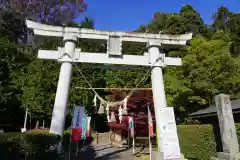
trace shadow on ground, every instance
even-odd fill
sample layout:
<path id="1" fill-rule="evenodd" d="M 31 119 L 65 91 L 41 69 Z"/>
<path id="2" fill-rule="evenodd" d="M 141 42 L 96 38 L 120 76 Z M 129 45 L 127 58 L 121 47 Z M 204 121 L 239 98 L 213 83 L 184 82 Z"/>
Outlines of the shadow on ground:
<path id="1" fill-rule="evenodd" d="M 120 155 L 127 150 L 125 149 L 118 149 L 108 145 L 97 147 L 93 145 L 89 145 L 91 146 L 87 146 L 80 148 L 79 149 L 77 154 L 77 150 L 72 150 L 72 151 L 70 154 L 69 152 L 65 154 L 66 160 L 102 160 L 120 160 L 122 159 Z"/>
<path id="2" fill-rule="evenodd" d="M 132 151 L 128 149 L 115 147 L 109 144 L 93 144 L 93 138 L 88 138 L 84 141 L 75 142 L 71 142 L 70 137 L 71 139 L 70 135 L 66 135 L 63 140 L 63 147 L 65 160 L 124 160 L 126 159 L 131 160 L 134 156 L 132 155 Z"/>

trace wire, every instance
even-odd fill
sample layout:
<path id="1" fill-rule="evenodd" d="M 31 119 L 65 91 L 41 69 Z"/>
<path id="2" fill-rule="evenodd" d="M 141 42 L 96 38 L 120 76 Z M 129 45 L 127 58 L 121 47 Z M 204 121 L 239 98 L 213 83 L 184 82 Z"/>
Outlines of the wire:
<path id="1" fill-rule="evenodd" d="M 137 89 L 140 84 L 149 77 L 148 75 L 150 71 L 151 71 L 154 66 L 161 58 L 158 58 L 152 65 L 149 70 L 145 73 L 143 77 L 136 86 L 137 87 L 134 87 L 132 91 L 121 101 L 113 102 L 109 102 L 103 99 L 95 90 L 89 82 L 82 72 L 82 71 L 77 65 L 74 61 L 72 57 L 72 56 L 67 53 L 64 53 L 64 55 L 66 55 L 70 58 L 72 62 L 86 82 L 92 91 L 93 91 L 100 101 L 104 102 L 104 103 L 109 105 L 109 107 L 118 105 L 122 105 L 124 102 L 124 100 L 129 98 Z"/>
<path id="2" fill-rule="evenodd" d="M 95 90 L 134 90 L 135 88 L 93 88 Z M 86 90 L 91 90 L 92 88 L 80 87 L 76 87 L 74 88 Z M 138 90 L 152 90 L 152 88 L 137 88 L 135 89 Z"/>

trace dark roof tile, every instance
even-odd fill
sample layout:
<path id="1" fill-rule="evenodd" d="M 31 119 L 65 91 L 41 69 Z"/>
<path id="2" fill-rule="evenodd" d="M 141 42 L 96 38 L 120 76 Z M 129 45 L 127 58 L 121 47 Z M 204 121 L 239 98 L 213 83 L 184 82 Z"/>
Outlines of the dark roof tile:
<path id="1" fill-rule="evenodd" d="M 202 115 L 206 114 L 215 113 L 217 112 L 216 107 L 215 105 L 210 105 L 210 107 L 203 109 L 197 111 L 189 115 L 189 117 L 193 117 L 195 116 Z M 239 109 L 240 109 L 240 99 L 236 100 L 231 101 L 231 106 L 233 111 Z"/>

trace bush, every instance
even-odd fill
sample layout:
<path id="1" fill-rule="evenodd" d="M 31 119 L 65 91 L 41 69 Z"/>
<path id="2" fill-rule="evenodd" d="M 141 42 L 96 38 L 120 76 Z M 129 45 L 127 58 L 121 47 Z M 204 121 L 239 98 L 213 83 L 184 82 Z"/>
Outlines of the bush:
<path id="1" fill-rule="evenodd" d="M 215 140 L 214 133 L 212 125 L 177 125 L 179 140 L 181 151 L 184 154 L 185 158 L 191 160 L 191 159 L 200 160 L 208 160 L 212 157 L 216 156 L 217 149 L 217 145 Z M 145 138 L 141 138 L 137 137 L 136 144 L 144 145 L 148 146 L 148 141 L 147 137 Z M 240 145 L 240 124 L 236 124 L 236 129 L 238 137 L 238 141 Z M 153 146 L 153 147 L 157 147 L 153 144 L 157 144 L 154 138 L 152 142 Z"/>
<path id="2" fill-rule="evenodd" d="M 47 159 L 55 160 L 60 158 L 57 154 L 57 146 L 60 140 L 55 135 L 47 133 L 49 131 L 35 130 L 37 131 L 28 132 L 24 134 L 18 133 L 11 133 L 0 135 L 0 152 L 1 160 L 39 160 Z M 187 159 L 203 160 L 207 160 L 211 157 L 216 156 L 216 144 L 213 129 L 211 125 L 178 125 L 178 132 L 181 151 Z M 65 132 L 63 140 L 63 147 L 66 151 L 69 147 L 70 137 L 70 132 Z M 236 127 L 238 138 L 239 143 L 240 141 L 240 124 L 237 124 Z M 89 144 L 91 141 L 89 138 Z M 144 143 L 149 143 L 145 141 Z"/>
<path id="3" fill-rule="evenodd" d="M 210 125 L 179 125 L 178 128 L 179 139 L 180 145 L 181 150 L 185 157 L 188 159 L 207 160 L 211 158 L 209 157 L 213 157 L 216 156 L 217 148 L 217 147 L 214 135 L 213 127 Z M 240 142 L 240 124 L 236 124 L 236 130 L 238 138 L 238 142 Z"/>
<path id="4" fill-rule="evenodd" d="M 53 160 L 58 158 L 57 152 L 56 152 L 59 141 L 59 138 L 56 136 L 52 134 L 50 134 L 46 132 L 33 132 L 31 133 L 25 133 L 23 136 L 24 141 L 23 147 L 26 157 L 29 160 L 44 159 L 49 159 Z"/>
<path id="5" fill-rule="evenodd" d="M 53 160 L 59 158 L 56 151 L 59 140 L 55 135 L 50 134 L 46 132 L 27 132 L 23 134 L 19 133 L 13 133 L 5 134 L 0 136 L 0 150 L 1 160 L 36 160 L 49 159 Z"/>
<path id="6" fill-rule="evenodd" d="M 7 134 L 9 135 L 4 134 L 2 135 L 0 135 L 0 153 L 1 159 L 6 160 L 11 160 L 15 159 L 17 160 L 21 158 L 22 156 L 20 146 L 21 139 L 19 135 L 20 134 Z"/>
<path id="7" fill-rule="evenodd" d="M 214 136 L 213 129 L 211 125 L 180 125 L 178 126 L 179 140 L 181 151 L 187 159 L 197 159 L 206 160 L 210 159 L 210 157 L 216 156 L 216 144 Z"/>

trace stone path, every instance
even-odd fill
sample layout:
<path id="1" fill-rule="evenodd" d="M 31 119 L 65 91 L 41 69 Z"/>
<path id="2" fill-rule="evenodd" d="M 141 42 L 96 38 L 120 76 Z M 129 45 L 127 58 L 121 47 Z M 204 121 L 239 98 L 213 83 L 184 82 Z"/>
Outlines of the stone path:
<path id="1" fill-rule="evenodd" d="M 132 148 L 128 149 L 123 148 L 119 148 L 109 144 L 96 144 L 88 147 L 83 148 L 79 150 L 79 153 L 77 157 L 76 157 L 74 152 L 71 159 L 72 160 L 82 160 L 80 159 L 87 160 L 140 160 L 140 157 L 138 156 L 132 155 Z M 148 148 L 146 148 L 143 150 L 140 148 L 136 148 L 136 151 L 137 155 L 147 155 L 149 151 L 148 152 Z M 154 153 L 152 158 L 155 159 Z"/>
<path id="2" fill-rule="evenodd" d="M 88 147 L 83 148 L 79 150 L 79 153 L 77 157 L 76 158 L 75 153 L 72 153 L 71 160 L 81 160 L 79 159 L 88 160 L 135 160 L 135 156 L 132 155 L 132 151 L 131 149 L 119 148 L 108 144 L 102 145 L 104 144 L 98 145 L 92 145 Z"/>

